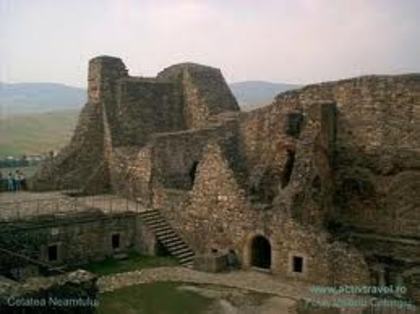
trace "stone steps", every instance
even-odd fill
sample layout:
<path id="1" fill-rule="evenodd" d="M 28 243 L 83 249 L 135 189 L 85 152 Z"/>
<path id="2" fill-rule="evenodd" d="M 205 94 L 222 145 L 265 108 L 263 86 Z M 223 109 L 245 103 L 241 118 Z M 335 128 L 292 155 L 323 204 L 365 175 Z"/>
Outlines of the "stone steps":
<path id="1" fill-rule="evenodd" d="M 195 254 L 176 232 L 173 229 L 163 216 L 162 216 L 158 210 L 149 210 L 139 214 L 140 218 L 150 229 L 154 233 L 156 237 L 159 241 L 171 255 L 177 258 L 181 265 L 191 268 L 193 264 L 194 256 Z"/>

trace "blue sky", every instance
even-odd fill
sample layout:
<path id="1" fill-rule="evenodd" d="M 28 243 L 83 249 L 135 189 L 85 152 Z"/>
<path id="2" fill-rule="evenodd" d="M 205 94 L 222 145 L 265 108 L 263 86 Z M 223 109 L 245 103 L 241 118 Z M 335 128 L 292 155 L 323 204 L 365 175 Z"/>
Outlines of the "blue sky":
<path id="1" fill-rule="evenodd" d="M 94 56 L 106 54 L 121 57 L 129 68 L 132 75 L 154 76 L 160 69 L 175 63 L 189 61 L 211 65 L 221 68 L 228 81 L 261 80 L 294 83 L 309 83 L 375 73 L 389 73 L 420 72 L 420 0 L 213 0 L 0 0 L 0 82 L 55 82 L 79 86 L 86 86 L 87 61 Z"/>

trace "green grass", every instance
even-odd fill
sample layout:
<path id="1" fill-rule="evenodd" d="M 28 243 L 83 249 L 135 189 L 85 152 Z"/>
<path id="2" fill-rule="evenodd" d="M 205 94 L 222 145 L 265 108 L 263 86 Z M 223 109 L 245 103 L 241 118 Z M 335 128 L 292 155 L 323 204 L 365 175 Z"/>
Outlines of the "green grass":
<path id="1" fill-rule="evenodd" d="M 120 289 L 113 292 L 105 293 L 100 295 L 99 300 L 98 314 L 114 314 L 118 313 L 125 314 L 197 314 L 204 313 L 212 302 L 212 300 L 192 292 L 177 289 L 180 283 L 158 282 L 159 283 L 144 284 Z"/>
<path id="2" fill-rule="evenodd" d="M 64 110 L 46 113 L 18 115 L 0 116 L 0 157 L 11 156 L 20 156 L 24 154 L 39 154 L 46 153 L 52 150 L 57 150 L 64 146 L 69 141 L 77 122 L 78 110 Z"/>
<path id="3" fill-rule="evenodd" d="M 98 275 L 106 275 L 116 273 L 132 271 L 141 269 L 146 268 L 168 266 L 175 266 L 179 265 L 176 259 L 170 256 L 146 256 L 140 255 L 136 253 L 129 253 L 128 259 L 122 260 L 117 260 L 112 258 L 108 258 L 104 261 L 91 263 L 82 268 Z"/>

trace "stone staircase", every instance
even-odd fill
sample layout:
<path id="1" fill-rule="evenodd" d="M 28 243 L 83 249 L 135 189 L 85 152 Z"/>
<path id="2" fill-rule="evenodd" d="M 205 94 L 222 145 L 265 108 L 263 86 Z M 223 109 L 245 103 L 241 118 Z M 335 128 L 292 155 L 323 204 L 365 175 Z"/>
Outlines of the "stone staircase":
<path id="1" fill-rule="evenodd" d="M 171 255 L 177 258 L 181 265 L 187 267 L 192 268 L 194 260 L 194 253 L 189 247 L 182 239 L 173 229 L 163 216 L 161 215 L 159 211 L 155 209 L 156 210 L 150 210 L 140 213 L 139 216 L 141 219 L 150 229 L 155 235 L 158 240 L 166 249 Z"/>

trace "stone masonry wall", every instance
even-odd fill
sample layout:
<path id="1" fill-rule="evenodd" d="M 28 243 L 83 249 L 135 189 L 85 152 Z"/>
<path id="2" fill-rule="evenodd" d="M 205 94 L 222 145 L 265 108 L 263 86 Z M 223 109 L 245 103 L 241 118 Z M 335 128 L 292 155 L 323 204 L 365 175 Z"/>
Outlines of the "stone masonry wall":
<path id="1" fill-rule="evenodd" d="M 326 102 L 316 102 L 309 107 L 305 113 L 302 124 L 300 137 L 296 142 L 293 168 L 290 175 L 289 184 L 281 187 L 277 196 L 276 202 L 291 213 L 292 217 L 305 224 L 319 225 L 320 226 L 325 225 L 334 213 L 332 205 L 334 190 L 333 177 L 333 166 L 335 142 L 335 104 Z"/>
<path id="2" fill-rule="evenodd" d="M 101 192 L 109 186 L 108 166 L 107 161 L 104 157 L 104 153 L 106 142 L 104 124 L 112 121 L 113 109 L 115 101 L 116 80 L 127 75 L 127 70 L 120 59 L 109 57 L 96 57 L 89 62 L 88 87 L 88 102 L 83 109 L 73 136 L 69 144 L 52 160 L 47 161 L 35 175 L 31 185 L 33 189 L 39 190 L 67 188 L 75 188 L 84 189 L 89 186 L 92 192 Z M 96 186 L 92 189 L 93 181 Z"/>
<path id="3" fill-rule="evenodd" d="M 329 163 L 318 164 L 318 169 L 327 171 L 324 176 L 327 182 L 317 182 L 316 176 L 311 178 L 316 195 L 319 189 L 334 182 L 336 192 L 327 189 L 333 196 L 335 210 L 330 214 L 353 225 L 357 225 L 384 233 L 391 229 L 396 233 L 414 236 L 419 235 L 419 198 L 416 192 L 420 190 L 418 178 L 419 167 L 418 160 L 420 107 L 420 76 L 414 74 L 398 76 L 371 76 L 307 86 L 299 90 L 284 93 L 278 96 L 272 105 L 249 113 L 242 120 L 243 145 L 251 182 L 271 181 L 269 187 L 280 181 L 287 158 L 287 149 L 295 153 L 295 166 L 290 177 L 290 187 L 302 181 L 298 164 L 304 165 L 301 158 L 308 158 L 312 150 L 310 142 L 321 149 L 314 156 L 316 160 L 323 160 L 315 156 L 326 149 L 330 151 L 327 155 Z M 320 146 L 319 138 L 311 137 L 313 127 L 319 128 L 317 117 L 311 114 L 315 102 L 322 103 L 332 102 L 336 104 L 335 114 L 332 110 L 325 118 L 326 133 L 334 143 L 333 149 L 329 141 Z M 300 195 L 294 200 L 287 200 L 292 194 L 281 189 L 276 201 L 290 203 L 295 211 L 304 203 Z M 291 114 L 302 114 L 302 122 L 294 136 L 287 133 Z M 312 221 L 313 214 L 298 212 L 298 216 L 306 215 L 306 220 Z M 334 173 L 334 177 L 328 176 L 328 167 Z M 330 125 L 334 120 L 327 116 L 336 118 L 335 125 Z"/>
<path id="4" fill-rule="evenodd" d="M 88 88 L 88 102 L 83 109 L 73 137 L 69 145 L 54 158 L 45 163 L 32 180 L 31 188 L 39 190 L 76 188 L 90 194 L 106 191 L 120 185 L 112 181 L 118 171 L 112 169 L 121 155 L 113 157 L 114 149 L 129 146 L 137 146 L 139 150 L 148 143 L 151 135 L 155 133 L 180 131 L 189 128 L 203 127 L 208 124 L 212 117 L 225 111 L 238 111 L 239 108 L 223 77 L 218 69 L 195 64 L 180 64 L 164 70 L 155 78 L 130 77 L 124 64 L 119 58 L 104 56 L 100 56 L 89 61 Z"/>
<path id="5" fill-rule="evenodd" d="M 333 194 L 332 189 L 332 164 L 335 135 L 335 103 L 321 102 L 312 103 L 304 112 L 297 99 L 286 96 L 282 102 L 245 114 L 241 120 L 242 148 L 249 175 L 249 184 L 251 196 L 264 203 L 270 203 L 276 198 L 276 203 L 302 222 L 322 224 L 326 215 L 331 212 L 331 200 L 327 200 L 328 196 Z M 307 212 L 310 207 L 312 212 Z"/>
<path id="6" fill-rule="evenodd" d="M 312 228 L 304 227 L 294 222 L 277 208 L 267 209 L 253 207 L 247 200 L 245 191 L 238 185 L 221 148 L 215 143 L 210 143 L 205 150 L 203 158 L 200 162 L 196 179 L 193 190 L 187 193 L 176 208 L 162 207 L 161 211 L 170 221 L 172 225 L 198 253 L 209 253 L 212 248 L 223 252 L 233 248 L 237 253 L 245 267 L 249 267 L 251 262 L 251 243 L 255 236 L 262 235 L 269 239 L 272 249 L 272 272 L 284 276 L 312 282 L 328 284 L 350 283 L 368 283 L 369 279 L 367 268 L 362 256 L 352 251 L 342 243 L 332 241 L 326 233 Z M 348 254 L 348 278 L 342 275 L 334 263 L 337 250 L 341 250 L 340 254 Z M 291 271 L 291 254 L 305 257 L 305 270 L 303 274 L 296 274 Z"/>
<path id="7" fill-rule="evenodd" d="M 349 231 L 398 238 L 418 239 L 420 227 L 419 205 L 420 177 L 420 75 L 372 76 L 312 85 L 279 95 L 270 106 L 247 113 L 238 113 L 238 106 L 219 70 L 191 63 L 170 66 L 153 79 L 129 78 L 123 62 L 117 58 L 101 57 L 91 60 L 89 76 L 89 102 L 84 109 L 72 142 L 59 156 L 43 167 L 36 177 L 39 186 L 58 186 L 64 182 L 108 186 L 113 190 L 158 208 L 177 230 L 197 252 L 207 252 L 213 248 L 221 250 L 235 249 L 245 266 L 249 265 L 252 239 L 261 234 L 269 240 L 273 254 L 272 272 L 314 282 L 333 283 L 344 282 L 363 283 L 368 280 L 367 267 L 362 255 L 350 245 L 334 241 L 334 236 L 348 236 Z M 294 254 L 305 259 L 305 271 L 299 275 L 290 273 L 290 261 Z M 345 265 L 348 273 L 337 272 L 337 265 Z M 395 252 L 404 251 L 401 245 L 396 245 Z M 402 258 L 398 253 L 393 259 Z"/>
<path id="8" fill-rule="evenodd" d="M 122 147 L 114 149 L 111 165 L 111 174 L 112 190 L 131 199 L 135 199 L 142 202 L 145 205 L 150 206 L 150 198 L 151 194 L 150 187 L 152 179 L 152 149 L 150 145 L 140 148 L 138 146 L 130 147 Z"/>
<path id="9" fill-rule="evenodd" d="M 202 157 L 202 152 L 210 138 L 216 138 L 218 130 L 215 128 L 208 128 L 195 131 L 188 131 L 173 133 L 164 133 L 156 135 L 151 143 L 153 147 L 153 179 L 155 183 L 159 182 L 163 187 L 168 188 L 181 189 L 188 190 L 192 188 L 196 168 L 198 163 Z"/>
<path id="10" fill-rule="evenodd" d="M 152 133 L 165 132 L 185 129 L 182 113 L 182 105 L 179 91 L 176 88 L 175 84 L 171 83 L 137 79 L 130 78 L 119 81 L 117 93 L 117 102 L 115 111 L 117 127 L 115 126 L 116 131 L 114 134 L 114 146 L 127 146 L 131 145 L 144 146 Z"/>
<path id="11" fill-rule="evenodd" d="M 114 254 L 120 252 L 125 252 L 136 249 L 138 244 L 136 240 L 136 216 L 132 214 L 116 214 L 108 217 L 101 214 L 85 216 L 71 216 L 53 221 L 46 221 L 41 219 L 32 221 L 27 223 L 15 223 L 2 228 L 0 235 L 0 247 L 45 263 L 55 265 L 79 265 L 87 263 L 91 261 L 101 260 Z M 58 260 L 54 261 L 48 261 L 48 246 L 57 245 Z M 111 238 L 113 234 L 120 234 L 120 248 L 113 250 Z M 4 267 L 6 270 L 15 267 L 20 267 L 14 260 L 15 265 L 9 265 L 7 260 L 2 260 L 0 268 Z"/>
<path id="12" fill-rule="evenodd" d="M 209 67 L 191 63 L 185 63 L 183 64 L 175 65 L 167 68 L 158 74 L 158 80 L 170 80 L 177 83 L 183 92 L 184 110 L 184 117 L 186 122 L 187 128 L 201 128 L 206 126 L 211 116 L 227 111 L 238 111 L 239 107 L 233 95 L 225 81 L 219 69 Z"/>
<path id="13" fill-rule="evenodd" d="M 299 96 L 302 102 L 317 99 L 331 99 L 336 101 L 338 110 L 337 121 L 335 164 L 337 192 L 335 196 L 335 206 L 339 210 L 341 219 L 355 225 L 359 225 L 377 232 L 418 236 L 420 229 L 419 209 L 420 199 L 416 191 L 420 191 L 419 171 L 420 123 L 420 74 L 396 76 L 373 76 L 341 81 L 336 83 L 327 83 L 304 88 Z"/>
<path id="14" fill-rule="evenodd" d="M 418 203 L 417 156 L 418 138 L 411 136 L 418 133 L 417 116 L 419 81 L 416 75 L 389 77 L 367 77 L 310 86 L 278 96 L 272 105 L 241 116 L 240 123 L 239 154 L 243 155 L 248 177 L 248 185 L 245 189 L 237 181 L 233 170 L 221 146 L 208 156 L 203 154 L 193 189 L 177 201 L 178 206 L 162 210 L 178 230 L 199 253 L 212 248 L 226 249 L 243 247 L 239 243 L 250 233 L 265 229 L 264 234 L 288 248 L 278 254 L 287 262 L 286 253 L 296 250 L 316 261 L 309 276 L 319 276 L 329 270 L 329 282 L 345 282 L 354 278 L 359 282 L 365 282 L 369 276 L 367 265 L 360 252 L 342 243 L 335 243 L 328 240 L 317 242 L 323 225 L 329 227 L 336 222 L 350 224 L 354 228 L 366 229 L 391 236 L 408 235 L 418 237 Z M 255 202 L 252 196 L 255 183 L 257 193 L 270 187 L 275 197 L 273 203 Z M 396 244 L 394 259 L 402 258 L 408 251 L 400 244 Z M 160 190 L 159 198 L 168 204 L 173 194 Z M 204 164 L 209 163 L 209 157 L 218 166 L 203 174 Z M 406 124 L 401 133 L 402 142 L 396 140 L 400 131 L 394 127 L 400 123 Z M 350 271 L 346 275 L 334 270 L 339 269 L 337 265 L 344 265 Z M 295 154 L 287 180 L 289 154 Z M 293 228 L 286 225 L 295 220 L 308 226 L 303 229 L 296 221 Z M 285 271 L 287 263 L 283 262 L 274 267 Z M 389 203 L 396 204 L 396 208 L 386 214 Z M 388 195 L 376 194 L 377 190 L 387 191 Z M 313 232 L 308 230 L 309 225 L 318 226 Z M 367 220 L 366 213 L 377 213 Z M 400 229 L 388 228 L 397 225 Z M 378 206 L 378 202 L 383 202 L 384 206 Z M 363 215 L 353 214 L 355 210 Z M 343 179 L 345 187 L 340 186 Z M 295 242 L 294 237 L 301 239 Z M 354 207 L 348 205 L 356 203 Z"/>

